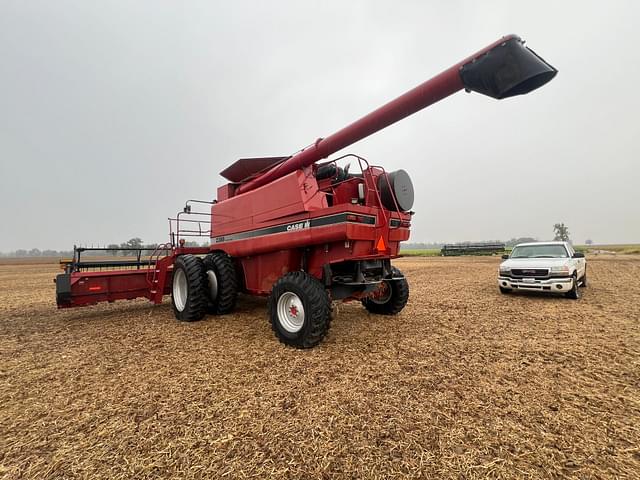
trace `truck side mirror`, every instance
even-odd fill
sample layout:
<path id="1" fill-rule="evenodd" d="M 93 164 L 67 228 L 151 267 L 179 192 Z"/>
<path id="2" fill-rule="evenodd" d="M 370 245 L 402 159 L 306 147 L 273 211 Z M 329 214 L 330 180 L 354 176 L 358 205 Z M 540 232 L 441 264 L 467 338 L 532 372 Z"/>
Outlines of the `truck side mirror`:
<path id="1" fill-rule="evenodd" d="M 585 257 L 584 253 L 578 252 L 576 252 L 574 253 L 572 258 L 585 258 Z"/>
<path id="2" fill-rule="evenodd" d="M 509 259 L 509 255 L 508 254 L 504 254 L 500 257 L 504 260 L 505 260 Z"/>

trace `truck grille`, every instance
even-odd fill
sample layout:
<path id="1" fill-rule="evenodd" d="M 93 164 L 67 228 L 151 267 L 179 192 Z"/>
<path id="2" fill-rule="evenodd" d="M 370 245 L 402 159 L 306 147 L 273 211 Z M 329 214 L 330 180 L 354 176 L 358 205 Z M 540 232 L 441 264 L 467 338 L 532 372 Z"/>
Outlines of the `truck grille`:
<path id="1" fill-rule="evenodd" d="M 517 277 L 537 278 L 544 277 L 548 277 L 549 273 L 548 269 L 511 269 L 512 276 Z"/>

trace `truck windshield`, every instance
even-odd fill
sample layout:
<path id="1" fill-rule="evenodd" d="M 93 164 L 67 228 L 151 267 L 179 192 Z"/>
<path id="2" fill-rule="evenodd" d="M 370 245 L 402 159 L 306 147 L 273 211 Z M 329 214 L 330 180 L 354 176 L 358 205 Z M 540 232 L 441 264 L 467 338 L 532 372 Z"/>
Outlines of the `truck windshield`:
<path id="1" fill-rule="evenodd" d="M 563 245 L 531 245 L 527 246 L 516 246 L 511 253 L 511 258 L 567 258 L 568 254 L 567 251 Z"/>

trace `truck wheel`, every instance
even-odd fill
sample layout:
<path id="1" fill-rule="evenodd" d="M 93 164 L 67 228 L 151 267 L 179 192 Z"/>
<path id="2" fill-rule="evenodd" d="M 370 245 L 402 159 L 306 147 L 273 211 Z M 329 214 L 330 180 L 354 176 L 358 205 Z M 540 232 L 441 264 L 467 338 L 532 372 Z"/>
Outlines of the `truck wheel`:
<path id="1" fill-rule="evenodd" d="M 394 315 L 400 312 L 405 306 L 409 297 L 409 286 L 406 277 L 400 280 L 388 281 L 386 280 L 382 282 L 382 288 L 373 296 L 363 299 L 362 303 L 369 312 L 377 314 L 390 315 Z M 394 277 L 403 275 L 401 271 L 395 267 L 392 267 L 392 273 Z"/>
<path id="2" fill-rule="evenodd" d="M 230 313 L 235 307 L 238 293 L 237 276 L 233 260 L 226 254 L 222 252 L 216 252 L 207 255 L 203 261 L 203 265 L 207 303 L 206 311 L 211 314 L 220 315 Z"/>
<path id="3" fill-rule="evenodd" d="M 579 291 L 578 286 L 577 274 L 575 272 L 573 275 L 572 283 L 572 287 L 570 291 L 566 292 L 566 297 L 576 300 L 579 299 L 580 295 Z"/>
<path id="4" fill-rule="evenodd" d="M 499 287 L 501 293 L 504 294 L 508 294 L 512 292 L 512 289 L 509 288 Z"/>
<path id="5" fill-rule="evenodd" d="M 587 271 L 585 266 L 585 271 L 583 276 L 581 280 L 580 287 L 587 287 Z"/>
<path id="6" fill-rule="evenodd" d="M 202 319 L 204 315 L 207 301 L 205 291 L 205 287 L 202 260 L 194 255 L 187 254 L 179 256 L 175 261 L 173 268 L 172 291 L 172 303 L 175 316 L 178 320 L 191 322 Z"/>
<path id="7" fill-rule="evenodd" d="M 285 273 L 274 285 L 269 300 L 268 307 L 271 324 L 277 338 L 283 343 L 298 348 L 311 348 L 320 343 L 329 330 L 331 318 L 331 304 L 328 293 L 320 281 L 306 273 L 301 271 Z"/>

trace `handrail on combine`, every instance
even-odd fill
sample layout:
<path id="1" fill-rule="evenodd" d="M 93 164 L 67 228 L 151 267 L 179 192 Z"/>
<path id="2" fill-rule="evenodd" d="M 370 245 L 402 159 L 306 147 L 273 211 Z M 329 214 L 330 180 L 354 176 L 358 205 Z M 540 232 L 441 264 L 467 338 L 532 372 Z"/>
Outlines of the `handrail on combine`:
<path id="1" fill-rule="evenodd" d="M 161 245 L 158 245 L 149 257 L 148 262 L 147 281 L 151 289 L 155 288 L 159 271 L 156 267 L 160 260 L 161 252 L 165 251 L 173 253 L 174 249 L 173 245 L 169 242 Z"/>
<path id="2" fill-rule="evenodd" d="M 149 261 L 143 259 L 142 252 L 154 252 L 158 250 L 158 246 L 142 247 L 119 247 L 115 248 L 109 247 L 78 247 L 74 245 L 73 257 L 71 261 L 59 261 L 66 273 L 85 271 L 108 269 L 124 269 L 134 267 L 139 270 L 141 267 L 149 265 Z M 134 252 L 135 259 L 128 260 L 106 260 L 102 259 L 96 260 L 82 260 L 82 252 L 102 252 L 109 253 L 114 256 L 121 252 L 128 252 L 123 256 L 128 256 L 127 253 Z"/>
<path id="3" fill-rule="evenodd" d="M 379 205 L 382 205 L 382 201 L 378 187 L 373 175 L 370 172 L 374 169 L 378 169 L 387 184 L 388 188 L 392 188 L 391 182 L 384 167 L 376 165 L 370 165 L 366 159 L 353 153 L 349 153 L 323 163 L 322 165 L 334 164 L 343 159 L 351 157 L 357 160 L 364 182 L 363 184 L 366 189 L 374 192 Z M 388 225 L 390 229 L 396 229 L 402 227 L 400 222 L 394 226 L 390 220 L 390 218 L 387 214 L 386 209 L 380 208 L 384 222 L 381 224 L 376 224 L 376 228 Z M 352 176 L 331 184 L 332 191 L 330 195 L 335 195 L 333 190 L 338 186 L 348 182 L 358 181 L 360 177 L 356 176 Z M 402 212 L 394 195 L 392 196 L 395 208 L 394 212 L 401 218 Z M 365 171 L 369 172 L 368 176 Z"/>
<path id="4" fill-rule="evenodd" d="M 216 203 L 215 201 L 207 201 L 190 199 L 186 201 L 183 210 L 177 213 L 175 218 L 168 217 L 171 246 L 175 247 L 182 246 L 180 242 L 185 240 L 185 237 L 203 237 L 210 238 L 212 230 L 211 227 L 211 212 L 192 211 L 193 204 L 199 204 L 212 205 Z M 181 227 L 180 222 L 191 224 L 195 224 L 198 230 Z M 207 220 L 199 218 L 205 216 Z"/>

